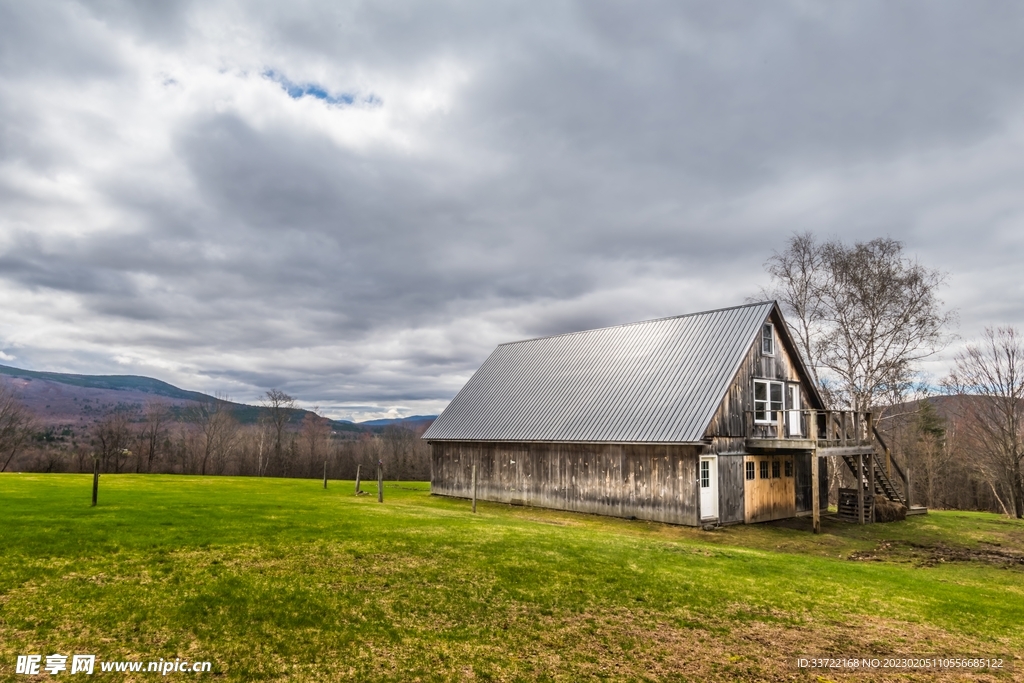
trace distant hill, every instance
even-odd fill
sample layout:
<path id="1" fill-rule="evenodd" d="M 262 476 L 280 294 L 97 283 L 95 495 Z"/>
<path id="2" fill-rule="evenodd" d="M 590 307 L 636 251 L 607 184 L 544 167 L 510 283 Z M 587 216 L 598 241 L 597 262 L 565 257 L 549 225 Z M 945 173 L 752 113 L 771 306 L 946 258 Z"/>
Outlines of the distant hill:
<path id="1" fill-rule="evenodd" d="M 404 418 L 378 419 L 355 423 L 360 426 L 371 427 L 385 427 L 398 424 L 406 427 L 415 428 L 431 422 L 436 419 L 437 415 L 417 415 Z"/>
<path id="2" fill-rule="evenodd" d="M 179 415 L 184 408 L 196 403 L 216 401 L 229 404 L 235 417 L 243 424 L 252 424 L 266 411 L 265 407 L 227 401 L 199 392 L 184 390 L 161 380 L 135 375 L 88 375 L 35 371 L 0 365 L 0 383 L 11 385 L 17 389 L 21 399 L 45 425 L 65 425 L 84 429 L 111 411 L 118 408 L 141 408 L 150 403 L 158 401 L 166 404 Z M 377 432 L 392 424 L 401 424 L 415 430 L 433 420 L 435 416 L 413 416 L 408 418 L 376 420 L 359 423 L 343 420 L 331 420 L 333 431 L 354 433 Z M 300 423 L 310 411 L 294 409 L 290 418 L 292 424 Z"/>
<path id="3" fill-rule="evenodd" d="M 50 372 L 33 371 L 0 365 L 0 374 L 20 378 L 44 380 L 72 386 L 76 386 L 85 388 L 140 392 L 179 400 L 194 401 L 203 401 L 218 400 L 211 396 L 198 392 L 184 390 L 162 381 L 147 377 L 132 375 L 84 375 Z"/>

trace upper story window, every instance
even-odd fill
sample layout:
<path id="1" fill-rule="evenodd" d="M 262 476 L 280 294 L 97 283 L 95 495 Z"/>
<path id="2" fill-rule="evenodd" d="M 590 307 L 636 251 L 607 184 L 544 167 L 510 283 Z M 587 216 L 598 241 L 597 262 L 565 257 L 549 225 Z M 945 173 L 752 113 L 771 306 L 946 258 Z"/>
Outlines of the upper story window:
<path id="1" fill-rule="evenodd" d="M 762 328 L 761 337 L 761 350 L 763 355 L 774 355 L 774 335 L 773 324 L 769 323 L 765 323 Z"/>
<path id="2" fill-rule="evenodd" d="M 780 411 L 784 410 L 784 382 L 755 379 L 753 383 L 754 387 L 754 415 L 755 423 L 766 424 L 774 423 L 778 420 Z"/>

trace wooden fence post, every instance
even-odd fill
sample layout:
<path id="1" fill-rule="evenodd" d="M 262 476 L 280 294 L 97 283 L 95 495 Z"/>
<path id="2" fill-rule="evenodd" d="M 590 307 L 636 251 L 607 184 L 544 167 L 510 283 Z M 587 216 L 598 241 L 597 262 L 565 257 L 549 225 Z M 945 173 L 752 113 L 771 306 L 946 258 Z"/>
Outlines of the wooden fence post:
<path id="1" fill-rule="evenodd" d="M 383 492 L 383 470 L 382 463 L 378 462 L 378 502 L 382 504 L 384 499 Z"/>
<path id="2" fill-rule="evenodd" d="M 472 512 L 476 514 L 477 508 L 477 466 L 475 462 L 472 467 Z"/>
<path id="3" fill-rule="evenodd" d="M 94 472 L 92 492 L 92 507 L 97 505 L 98 490 L 99 470 L 99 459 L 94 457 Z"/>
<path id="4" fill-rule="evenodd" d="M 361 464 L 357 465 L 357 470 L 355 482 L 355 493 L 358 495 L 360 492 L 361 470 Z"/>

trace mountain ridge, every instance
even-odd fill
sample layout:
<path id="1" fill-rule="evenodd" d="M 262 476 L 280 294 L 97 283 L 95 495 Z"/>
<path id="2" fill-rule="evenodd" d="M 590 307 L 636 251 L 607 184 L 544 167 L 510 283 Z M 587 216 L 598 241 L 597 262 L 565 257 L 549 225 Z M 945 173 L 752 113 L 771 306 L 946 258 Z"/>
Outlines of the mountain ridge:
<path id="1" fill-rule="evenodd" d="M 14 384 L 27 395 L 25 401 L 34 412 L 40 413 L 51 422 L 85 422 L 84 414 L 93 417 L 104 407 L 139 404 L 152 395 L 170 399 L 173 406 L 214 401 L 231 405 L 239 421 L 246 423 L 254 422 L 265 407 L 220 398 L 200 392 L 183 389 L 164 381 L 140 375 L 91 375 L 29 370 L 0 364 L 0 380 L 6 377 L 15 380 Z M 437 416 L 411 416 L 407 418 L 390 418 L 357 422 L 346 420 L 329 420 L 336 431 L 372 432 L 397 423 L 407 423 L 413 427 L 432 420 Z M 313 412 L 300 408 L 293 408 L 291 422 L 298 422 Z M 40 382 L 43 386 L 31 387 L 29 382 Z M 103 401 L 98 409 L 93 407 L 93 402 Z M 72 387 L 78 390 L 63 390 L 62 387 Z"/>

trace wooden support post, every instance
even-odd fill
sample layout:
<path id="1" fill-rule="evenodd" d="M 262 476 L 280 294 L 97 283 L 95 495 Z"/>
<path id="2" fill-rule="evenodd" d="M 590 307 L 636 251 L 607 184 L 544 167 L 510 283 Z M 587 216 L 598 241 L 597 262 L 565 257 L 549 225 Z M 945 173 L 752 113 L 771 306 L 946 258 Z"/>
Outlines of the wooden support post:
<path id="1" fill-rule="evenodd" d="M 857 467 L 856 480 L 857 492 L 858 514 L 859 524 L 865 524 L 864 503 L 864 480 L 863 476 L 864 468 L 864 454 L 857 454 Z"/>
<path id="2" fill-rule="evenodd" d="M 361 465 L 357 465 L 357 470 L 355 482 L 355 493 L 358 495 L 360 492 L 361 469 Z"/>
<path id="3" fill-rule="evenodd" d="M 784 409 L 777 412 L 776 425 L 776 439 L 783 439 L 785 436 L 784 426 L 785 413 Z"/>
<path id="4" fill-rule="evenodd" d="M 92 492 L 92 507 L 97 505 L 98 490 L 99 472 L 99 459 L 94 457 L 94 472 Z"/>
<path id="5" fill-rule="evenodd" d="M 906 466 L 904 482 L 906 493 L 906 505 L 909 512 L 912 504 L 911 500 L 912 480 L 909 456 L 906 459 Z"/>
<path id="6" fill-rule="evenodd" d="M 472 466 L 472 512 L 476 514 L 477 508 L 477 465 L 474 463 Z"/>
<path id="7" fill-rule="evenodd" d="M 820 463 L 816 449 L 811 452 L 811 460 L 812 512 L 812 529 L 815 534 L 820 533 L 820 527 L 821 523 L 820 514 L 820 477 L 819 475 Z"/>
<path id="8" fill-rule="evenodd" d="M 327 462 L 325 459 L 324 463 L 323 480 L 323 488 L 327 490 Z"/>
<path id="9" fill-rule="evenodd" d="M 818 433 L 817 415 L 816 411 L 810 411 L 809 416 L 808 435 L 811 441 L 815 446 L 811 453 L 812 519 L 812 529 L 815 534 L 820 533 L 820 480 L 819 472 L 820 464 L 816 448 Z"/>
<path id="10" fill-rule="evenodd" d="M 382 504 L 384 499 L 383 494 L 383 468 L 382 463 L 378 463 L 378 502 Z"/>
<path id="11" fill-rule="evenodd" d="M 875 485 L 875 458 L 873 450 L 867 457 L 868 461 L 868 475 L 869 481 L 868 492 L 870 506 L 873 512 L 874 507 Z M 873 524 L 874 520 L 874 516 L 872 515 L 868 522 Z"/>
<path id="12" fill-rule="evenodd" d="M 841 411 L 840 442 L 841 446 L 847 446 L 847 411 Z"/>

